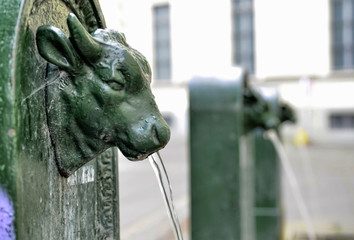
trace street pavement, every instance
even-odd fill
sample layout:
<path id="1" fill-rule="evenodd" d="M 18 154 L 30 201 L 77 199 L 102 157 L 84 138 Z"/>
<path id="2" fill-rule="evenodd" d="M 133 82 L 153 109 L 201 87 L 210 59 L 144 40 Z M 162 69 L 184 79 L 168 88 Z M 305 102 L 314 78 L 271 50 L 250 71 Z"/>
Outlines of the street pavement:
<path id="1" fill-rule="evenodd" d="M 121 240 L 165 240 L 174 239 L 170 222 L 158 184 L 157 180 L 148 160 L 136 162 L 132 162 L 120 155 L 119 158 L 119 175 L 120 213 L 120 218 Z M 186 137 L 180 136 L 174 136 L 173 132 L 169 144 L 160 153 L 169 176 L 172 187 L 174 203 L 182 228 L 184 240 L 188 240 L 188 216 L 189 212 L 188 183 L 187 141 Z"/>
<path id="2" fill-rule="evenodd" d="M 324 143 L 318 144 L 313 143 L 305 147 L 298 148 L 287 142 L 285 147 L 289 160 L 298 182 L 299 188 L 309 214 L 311 225 L 318 239 L 354 239 L 350 237 L 344 238 L 345 235 L 354 236 L 354 148 L 349 144 L 328 144 Z M 150 165 L 149 161 L 131 162 L 120 155 L 119 161 L 120 185 L 120 227 L 122 240 L 170 240 L 174 239 L 169 220 L 156 178 Z M 187 138 L 182 136 L 172 136 L 171 140 L 164 150 L 160 151 L 171 181 L 176 209 L 182 225 L 184 240 L 189 240 L 189 176 L 188 151 Z M 284 213 L 284 231 L 286 240 L 306 240 L 306 224 L 299 211 L 293 192 L 285 175 L 282 182 L 282 198 Z M 331 236 L 329 235 L 343 236 L 343 238 L 320 238 L 322 236 Z"/>
<path id="3" fill-rule="evenodd" d="M 348 144 L 336 143 L 322 143 L 320 144 L 310 144 L 309 146 L 297 148 L 289 144 L 285 145 L 286 150 L 297 179 L 301 194 L 303 198 L 307 208 L 313 230 L 320 239 L 341 239 L 343 238 L 323 238 L 326 236 L 349 236 L 351 237 L 342 239 L 354 239 L 354 146 Z M 287 239 L 298 239 L 294 236 L 301 236 L 306 235 L 306 221 L 302 218 L 286 176 L 283 176 L 283 199 L 286 231 Z M 300 238 L 304 240 L 309 238 Z"/>

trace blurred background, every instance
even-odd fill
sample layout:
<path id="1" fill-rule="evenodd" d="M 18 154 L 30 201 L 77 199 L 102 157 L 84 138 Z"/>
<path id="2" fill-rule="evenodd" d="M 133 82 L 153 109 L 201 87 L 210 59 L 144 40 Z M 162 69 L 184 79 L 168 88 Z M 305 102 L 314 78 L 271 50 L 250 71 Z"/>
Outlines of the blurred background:
<path id="1" fill-rule="evenodd" d="M 152 68 L 152 89 L 159 107 L 172 130 L 171 141 L 161 153 L 171 180 L 175 203 L 185 237 L 189 240 L 189 182 L 188 129 L 188 83 L 194 76 L 203 76 L 236 66 L 248 68 L 251 86 L 275 88 L 281 99 L 292 106 L 297 116 L 297 124 L 284 125 L 281 130 L 284 145 L 296 176 L 309 213 L 312 226 L 318 236 L 340 235 L 344 239 L 354 239 L 354 50 L 354 0 L 129 0 L 99 0 L 108 26 L 124 33 L 130 45 L 145 55 Z M 120 157 L 120 182 L 121 240 L 173 239 L 169 221 L 156 179 L 148 161 L 132 162 Z M 294 202 L 287 180 L 283 177 L 282 185 L 283 227 L 284 239 L 305 239 L 306 226 Z"/>

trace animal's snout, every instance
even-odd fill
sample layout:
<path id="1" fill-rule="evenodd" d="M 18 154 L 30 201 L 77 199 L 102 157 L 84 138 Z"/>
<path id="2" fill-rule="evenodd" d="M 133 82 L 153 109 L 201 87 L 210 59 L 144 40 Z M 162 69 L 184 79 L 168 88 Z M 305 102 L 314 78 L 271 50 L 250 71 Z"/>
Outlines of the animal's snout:
<path id="1" fill-rule="evenodd" d="M 151 129 L 151 132 L 152 138 L 155 144 L 159 144 L 160 142 L 158 135 L 158 133 L 155 125 L 153 125 Z"/>
<path id="2" fill-rule="evenodd" d="M 167 123 L 162 124 L 160 123 L 154 123 L 151 128 L 151 134 L 153 142 L 157 145 L 161 145 L 165 146 L 169 140 L 170 136 L 170 131 L 168 125 L 167 127 Z"/>
<path id="3" fill-rule="evenodd" d="M 135 133 L 140 135 L 140 138 L 137 136 L 138 141 L 140 139 L 141 141 L 136 142 L 137 146 L 141 145 L 142 147 L 144 144 L 147 151 L 152 151 L 157 148 L 160 148 L 165 146 L 169 140 L 170 136 L 170 130 L 167 124 L 163 118 L 162 116 L 151 116 L 144 119 L 144 120 L 140 122 L 140 127 L 137 129 L 141 129 L 141 131 Z"/>
<path id="4" fill-rule="evenodd" d="M 118 145 L 123 154 L 129 159 L 133 161 L 145 159 L 147 157 L 151 154 L 165 147 L 168 142 L 170 138 L 170 131 L 169 127 L 166 122 L 160 114 L 157 114 L 153 116 L 143 117 L 138 120 L 136 124 L 126 129 L 126 133 L 127 139 L 120 138 L 120 142 L 118 142 Z"/>
<path id="5" fill-rule="evenodd" d="M 263 119 L 264 123 L 263 123 L 266 129 L 273 129 L 279 126 L 280 122 L 277 116 L 274 115 L 270 113 L 266 114 L 265 113 Z"/>

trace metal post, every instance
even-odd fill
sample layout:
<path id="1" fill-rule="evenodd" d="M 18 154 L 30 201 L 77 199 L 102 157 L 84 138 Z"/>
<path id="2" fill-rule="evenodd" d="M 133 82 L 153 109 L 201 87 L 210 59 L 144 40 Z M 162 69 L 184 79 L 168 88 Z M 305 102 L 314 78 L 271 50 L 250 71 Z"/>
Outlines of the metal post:
<path id="1" fill-rule="evenodd" d="M 151 72 L 145 57 L 127 44 L 124 35 L 114 30 L 105 29 L 105 23 L 97 0 L 54 0 L 50 1 L 36 0 L 3 0 L 0 4 L 0 165 L 0 239 L 14 239 L 14 225 L 16 229 L 16 239 L 119 239 L 118 168 L 116 146 L 131 160 L 140 160 L 165 146 L 169 139 L 170 133 L 167 125 L 154 102 L 150 87 Z M 130 102 L 124 105 L 124 100 Z"/>
<path id="2" fill-rule="evenodd" d="M 191 224 L 193 240 L 206 239 L 244 240 L 267 239 L 280 239 L 281 224 L 280 203 L 280 179 L 277 156 L 271 142 L 263 137 L 263 132 L 269 129 L 277 129 L 280 123 L 287 120 L 293 120 L 293 113 L 287 105 L 280 104 L 277 99 L 269 99 L 248 85 L 247 73 L 239 69 L 234 72 L 233 78 L 213 77 L 194 79 L 190 85 L 190 142 L 191 176 Z"/>
<path id="3" fill-rule="evenodd" d="M 240 154 L 239 141 L 243 131 L 242 120 L 243 116 L 242 111 L 243 95 L 242 97 L 243 79 L 243 72 L 235 70 L 231 79 L 203 78 L 193 80 L 190 85 L 190 148 L 191 170 L 191 214 L 192 240 L 213 240 L 218 239 L 229 240 L 240 239 L 240 206 L 238 200 L 240 197 L 240 189 L 238 184 L 240 180 L 239 167 Z"/>

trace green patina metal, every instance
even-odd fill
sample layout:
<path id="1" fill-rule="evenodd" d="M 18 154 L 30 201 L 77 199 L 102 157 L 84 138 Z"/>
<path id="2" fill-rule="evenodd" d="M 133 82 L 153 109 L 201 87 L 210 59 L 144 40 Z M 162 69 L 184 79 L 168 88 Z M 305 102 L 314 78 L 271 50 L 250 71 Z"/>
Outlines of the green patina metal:
<path id="1" fill-rule="evenodd" d="M 0 219 L 5 225 L 0 230 L 0 238 L 9 239 L 14 239 L 14 216 L 12 212 L 16 195 L 15 168 L 15 162 L 13 158 L 14 140 L 14 113 L 13 115 L 14 106 L 13 101 L 14 97 L 13 86 L 14 82 L 13 73 L 13 62 L 11 58 L 15 44 L 16 35 L 17 17 L 19 13 L 20 0 L 14 0 L 12 1 L 0 1 L 0 202 L 2 205 L 0 209 Z"/>
<path id="2" fill-rule="evenodd" d="M 67 19 L 69 31 L 71 35 L 70 39 L 59 29 L 50 25 L 41 26 L 37 31 L 37 46 L 40 54 L 47 60 L 59 68 L 49 66 L 47 72 L 46 103 L 49 131 L 55 149 L 56 157 L 61 174 L 67 177 L 100 153 L 113 146 L 117 146 L 129 160 L 141 160 L 162 148 L 167 144 L 170 136 L 169 128 L 159 111 L 155 102 L 150 88 L 151 76 L 150 67 L 144 56 L 127 44 L 124 36 L 115 30 L 97 29 L 90 35 L 73 13 Z"/>
<path id="3" fill-rule="evenodd" d="M 280 121 L 277 114 L 267 101 L 254 89 L 250 88 L 246 88 L 243 94 L 244 98 L 244 112 L 245 118 L 244 123 L 245 133 L 249 132 L 256 128 L 271 129 L 279 127 Z"/>
<path id="4" fill-rule="evenodd" d="M 258 128 L 250 137 L 253 143 L 255 151 L 249 156 L 251 161 L 253 161 L 254 169 L 254 221 L 255 239 L 260 240 L 270 240 L 281 239 L 282 229 L 282 225 L 281 196 L 281 185 L 280 164 L 275 150 L 272 144 L 264 135 L 264 130 Z"/>
<path id="5" fill-rule="evenodd" d="M 15 188 L 14 177 L 13 145 L 14 145 L 14 129 L 13 101 L 14 97 L 13 90 L 13 67 L 11 58 L 15 43 L 17 19 L 19 11 L 20 1 L 0 1 L 0 14 L 1 18 L 0 31 L 1 40 L 0 38 L 0 127 L 0 181 L 1 187 L 14 196 Z"/>
<path id="6" fill-rule="evenodd" d="M 7 193 L 15 211 L 15 216 L 9 216 L 11 221 L 16 221 L 16 239 L 119 239 L 117 152 L 111 146 L 119 146 L 125 154 L 133 160 L 140 159 L 165 145 L 169 137 L 169 130 L 160 116 L 149 87 L 150 78 L 148 65 L 143 57 L 127 45 L 123 36 L 119 33 L 105 29 L 105 24 L 97 0 L 5 0 L 0 3 L 0 128 L 0 190 Z M 8 234 L 7 239 L 14 239 L 13 235 Z"/>
<path id="7" fill-rule="evenodd" d="M 295 119 L 294 114 L 289 106 L 279 102 L 277 98 L 267 98 L 255 89 L 249 86 L 246 71 L 235 75 L 233 81 L 224 81 L 217 78 L 203 78 L 193 81 L 190 86 L 190 144 L 191 166 L 191 215 L 192 240 L 221 239 L 225 240 L 248 239 L 280 239 L 281 232 L 280 195 L 280 178 L 278 160 L 274 148 L 268 139 L 263 136 L 264 131 L 278 128 L 282 122 Z"/>
<path id="8" fill-rule="evenodd" d="M 238 77 L 235 73 L 236 79 L 233 81 L 220 81 L 212 78 L 196 79 L 191 82 L 190 87 L 190 148 L 191 170 L 191 239 L 196 240 L 213 240 L 218 239 L 229 240 L 240 239 L 240 206 L 237 200 L 240 198 L 240 189 L 238 183 L 240 178 L 239 171 L 239 158 L 240 152 L 239 143 L 239 139 L 243 131 L 242 120 L 243 116 L 242 112 L 243 98 L 243 76 Z"/>
<path id="9" fill-rule="evenodd" d="M 267 240 L 282 239 L 282 222 L 281 187 L 281 177 L 280 164 L 277 153 L 272 143 L 265 135 L 266 128 L 258 128 L 249 134 L 249 140 L 253 146 L 253 151 L 250 152 L 248 156 L 248 160 L 253 162 L 254 200 L 254 222 L 255 239 L 260 240 Z M 278 94 L 275 91 L 267 96 L 263 95 L 263 98 L 267 101 L 272 112 L 277 116 L 279 123 L 274 129 L 279 130 L 280 125 L 286 122 L 294 123 L 296 120 L 295 115 L 291 107 L 287 103 L 280 102 Z"/>

